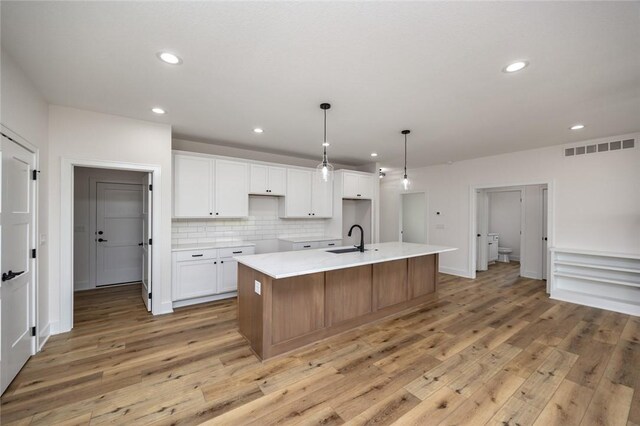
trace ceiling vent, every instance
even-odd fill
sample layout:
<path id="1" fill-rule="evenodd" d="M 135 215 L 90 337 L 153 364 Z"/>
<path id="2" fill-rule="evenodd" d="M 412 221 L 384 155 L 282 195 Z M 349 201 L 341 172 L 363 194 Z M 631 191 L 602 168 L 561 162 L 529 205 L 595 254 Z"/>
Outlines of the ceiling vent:
<path id="1" fill-rule="evenodd" d="M 587 145 L 570 147 L 571 148 L 564 148 L 564 156 L 567 157 L 611 151 L 614 151 L 624 149 L 630 149 L 635 147 L 635 139 L 624 139 L 626 140 L 621 140 Z"/>

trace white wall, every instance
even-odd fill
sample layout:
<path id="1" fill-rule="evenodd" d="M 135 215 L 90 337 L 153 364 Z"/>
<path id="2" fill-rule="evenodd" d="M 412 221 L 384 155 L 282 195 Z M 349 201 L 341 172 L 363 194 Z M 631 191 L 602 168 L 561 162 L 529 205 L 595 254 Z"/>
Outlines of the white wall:
<path id="1" fill-rule="evenodd" d="M 402 241 L 422 244 L 426 243 L 426 228 L 427 224 L 426 199 L 424 193 L 409 193 L 407 194 L 402 194 Z"/>
<path id="2" fill-rule="evenodd" d="M 90 206 L 96 202 L 95 193 L 90 191 L 90 179 L 98 179 L 103 182 L 112 182 L 140 184 L 145 173 L 117 170 L 76 167 L 74 173 L 74 290 L 84 290 L 94 288 L 89 277 L 90 271 L 90 245 L 95 243 L 90 231 Z"/>
<path id="3" fill-rule="evenodd" d="M 499 247 L 508 247 L 512 249 L 511 258 L 518 261 L 520 260 L 521 202 L 521 190 L 488 192 L 489 204 L 488 214 L 489 220 L 489 233 L 498 233 L 500 238 L 499 243 Z"/>
<path id="4" fill-rule="evenodd" d="M 636 148 L 570 157 L 563 157 L 563 146 L 558 146 L 482 158 L 444 165 L 408 170 L 414 191 L 427 191 L 429 201 L 429 243 L 453 246 L 460 250 L 441 255 L 441 271 L 470 277 L 470 188 L 474 185 L 497 187 L 550 182 L 549 195 L 550 219 L 555 224 L 549 236 L 549 246 L 635 253 L 640 253 L 640 162 L 639 133 L 596 140 L 593 143 L 617 140 L 628 137 L 636 137 Z M 389 173 L 381 185 L 381 241 L 398 241 L 400 173 Z M 442 211 L 440 216 L 435 215 L 435 211 Z M 445 229 L 437 229 L 440 224 Z"/>
<path id="5" fill-rule="evenodd" d="M 50 173 L 48 164 L 49 152 L 48 121 L 48 106 L 46 101 L 13 60 L 6 52 L 2 49 L 0 63 L 1 67 L 0 76 L 0 122 L 9 129 L 37 147 L 39 151 L 39 165 L 38 206 L 39 212 L 38 231 L 47 241 L 49 232 L 48 227 L 49 218 L 48 191 Z M 49 334 L 49 306 L 50 300 L 49 277 L 49 258 L 47 250 L 47 242 L 39 246 L 38 277 L 38 320 L 37 329 L 41 343 Z"/>
<path id="6" fill-rule="evenodd" d="M 160 250 L 162 258 L 162 279 L 154 276 L 154 306 L 161 312 L 171 312 L 171 199 L 171 127 L 166 125 L 53 105 L 49 109 L 50 166 L 51 174 L 50 186 L 51 202 L 49 220 L 51 241 L 60 242 L 61 219 L 60 215 L 61 177 L 61 158 L 133 163 L 161 167 L 161 188 L 154 188 L 161 191 L 161 225 L 159 230 L 161 237 L 159 241 L 154 241 L 154 250 Z M 51 313 L 52 321 L 57 327 L 60 316 L 60 245 L 51 244 L 50 249 L 51 266 L 49 276 L 51 287 Z"/>

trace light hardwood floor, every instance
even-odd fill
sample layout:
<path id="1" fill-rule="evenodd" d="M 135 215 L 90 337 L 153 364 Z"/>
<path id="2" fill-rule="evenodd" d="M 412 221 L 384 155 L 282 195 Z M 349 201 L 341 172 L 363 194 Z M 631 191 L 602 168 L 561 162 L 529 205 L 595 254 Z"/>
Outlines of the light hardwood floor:
<path id="1" fill-rule="evenodd" d="M 43 351 L 30 360 L 2 398 L 0 424 L 197 424 L 205 421 L 214 424 L 374 424 L 567 425 L 640 425 L 640 318 L 549 300 L 542 281 L 518 278 L 518 264 L 497 264 L 475 281 L 442 275 L 437 299 L 428 304 L 260 364 L 237 331 L 235 299 L 179 309 L 173 314 L 153 318 L 143 310 L 138 285 L 78 293 L 76 297 L 76 327 L 71 333 L 52 337 Z"/>

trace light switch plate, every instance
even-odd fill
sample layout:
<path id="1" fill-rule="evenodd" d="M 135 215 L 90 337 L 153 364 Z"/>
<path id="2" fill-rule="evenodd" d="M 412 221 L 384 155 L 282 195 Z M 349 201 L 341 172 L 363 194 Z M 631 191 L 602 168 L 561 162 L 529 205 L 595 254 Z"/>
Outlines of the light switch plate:
<path id="1" fill-rule="evenodd" d="M 254 283 L 254 290 L 256 294 L 261 295 L 261 283 L 259 281 L 255 280 Z"/>

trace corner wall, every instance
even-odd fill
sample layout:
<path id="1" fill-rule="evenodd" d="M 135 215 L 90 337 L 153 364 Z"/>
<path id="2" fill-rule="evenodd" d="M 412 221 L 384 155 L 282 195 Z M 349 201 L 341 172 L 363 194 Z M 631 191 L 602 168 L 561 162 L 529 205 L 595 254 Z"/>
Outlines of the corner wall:
<path id="1" fill-rule="evenodd" d="M 640 253 L 640 166 L 640 133 L 586 141 L 592 143 L 612 141 L 630 137 L 636 137 L 636 148 L 568 157 L 563 157 L 563 145 L 458 162 L 451 165 L 441 165 L 409 170 L 409 176 L 413 183 L 413 191 L 427 191 L 428 202 L 429 243 L 458 247 L 457 251 L 440 255 L 441 271 L 463 276 L 470 276 L 470 188 L 475 185 L 490 187 L 512 186 L 550 182 L 549 195 L 550 218 L 554 226 L 549 236 L 549 247 L 575 248 L 617 252 Z M 381 241 L 398 241 L 400 174 L 388 174 L 381 184 Z M 570 146 L 585 145 L 583 141 Z M 435 211 L 440 211 L 442 215 L 436 216 Z M 435 228 L 439 224 L 445 228 Z"/>

